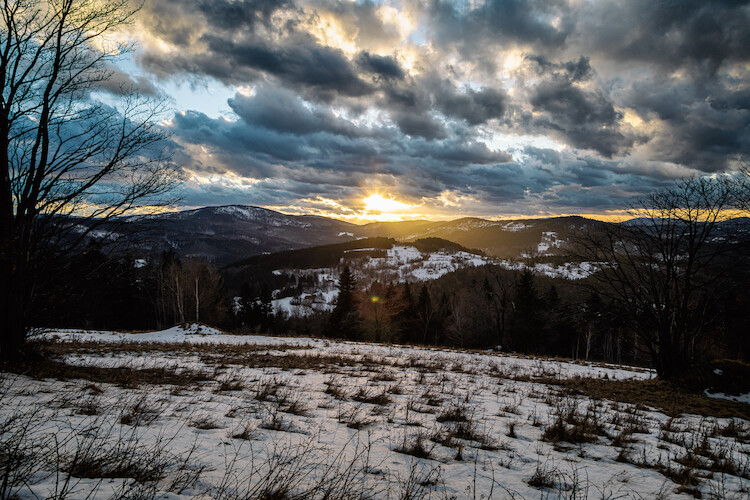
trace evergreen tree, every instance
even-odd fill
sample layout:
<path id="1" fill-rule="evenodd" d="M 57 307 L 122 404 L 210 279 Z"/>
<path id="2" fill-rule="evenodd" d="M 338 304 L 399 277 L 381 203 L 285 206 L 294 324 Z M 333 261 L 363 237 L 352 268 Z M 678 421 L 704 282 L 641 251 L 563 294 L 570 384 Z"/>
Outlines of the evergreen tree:
<path id="1" fill-rule="evenodd" d="M 357 308 L 357 302 L 355 293 L 356 287 L 356 281 L 348 266 L 345 266 L 340 276 L 338 285 L 339 293 L 337 300 L 337 304 L 331 315 L 328 327 L 326 330 L 327 336 L 342 337 L 351 340 L 359 338 L 362 332 L 362 318 Z"/>
<path id="2" fill-rule="evenodd" d="M 394 319 L 396 329 L 400 338 L 401 342 L 406 343 L 415 344 L 420 342 L 421 338 L 419 326 L 416 323 L 417 314 L 416 311 L 416 305 L 412 294 L 410 285 L 404 282 L 401 292 L 401 303 L 400 310 L 396 315 Z"/>
<path id="3" fill-rule="evenodd" d="M 511 337 L 514 349 L 525 352 L 542 352 L 545 347 L 542 342 L 542 331 L 544 327 L 545 320 L 542 309 L 542 302 L 535 287 L 534 274 L 527 269 L 522 273 L 515 290 L 513 314 L 511 320 Z"/>
<path id="4" fill-rule="evenodd" d="M 417 320 L 421 330 L 421 344 L 427 344 L 429 340 L 431 340 L 430 332 L 433 326 L 436 311 L 433 306 L 429 291 L 426 285 L 423 285 L 418 298 L 416 306 Z"/>

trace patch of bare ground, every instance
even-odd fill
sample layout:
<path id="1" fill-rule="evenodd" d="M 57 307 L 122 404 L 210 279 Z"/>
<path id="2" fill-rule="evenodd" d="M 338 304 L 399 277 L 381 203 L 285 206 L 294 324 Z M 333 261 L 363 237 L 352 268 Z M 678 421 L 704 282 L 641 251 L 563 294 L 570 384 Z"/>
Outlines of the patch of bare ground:
<path id="1" fill-rule="evenodd" d="M 33 360 L 27 360 L 6 364 L 3 368 L 9 372 L 38 379 L 52 379 L 65 380 L 80 379 L 98 383 L 108 383 L 127 388 L 136 388 L 143 384 L 160 385 L 191 386 L 198 383 L 212 380 L 211 376 L 206 373 L 172 366 L 153 368 L 136 368 L 124 366 L 118 367 L 82 366 L 71 364 L 58 360 L 41 357 Z"/>
<path id="2" fill-rule="evenodd" d="M 235 354 L 242 355 L 261 352 L 272 352 L 303 351 L 313 348 L 307 345 L 285 344 L 237 344 L 219 343 L 215 344 L 182 342 L 106 342 L 71 340 L 62 341 L 48 340 L 38 340 L 35 348 L 54 355 L 62 355 L 71 353 L 82 354 L 94 354 L 98 355 L 107 354 L 159 353 L 197 354 L 196 355 L 211 354 L 220 356 Z"/>
<path id="3" fill-rule="evenodd" d="M 666 381 L 656 380 L 613 380 L 577 377 L 567 379 L 538 379 L 534 382 L 562 387 L 564 393 L 571 396 L 582 395 L 595 399 L 604 399 L 627 403 L 644 405 L 659 409 L 669 416 L 677 416 L 683 414 L 692 414 L 722 418 L 738 417 L 750 421 L 750 405 L 743 403 L 720 399 L 710 398 L 702 394 L 687 391 L 679 386 Z"/>

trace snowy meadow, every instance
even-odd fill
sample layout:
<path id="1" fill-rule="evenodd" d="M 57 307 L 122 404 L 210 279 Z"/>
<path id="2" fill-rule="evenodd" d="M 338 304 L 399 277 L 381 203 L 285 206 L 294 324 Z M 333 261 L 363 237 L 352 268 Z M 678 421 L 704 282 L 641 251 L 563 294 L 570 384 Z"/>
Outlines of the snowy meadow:
<path id="1" fill-rule="evenodd" d="M 210 328 L 194 328 L 135 334 L 53 330 L 37 335 L 43 362 L 20 364 L 2 376 L 0 415 L 0 456 L 5 474 L 0 485 L 1 498 L 316 498 L 337 499 L 370 498 L 553 498 L 600 499 L 633 498 L 746 498 L 750 493 L 750 408 L 746 403 L 679 393 L 663 385 L 649 369 L 498 354 L 332 341 L 318 339 L 225 335 Z"/>

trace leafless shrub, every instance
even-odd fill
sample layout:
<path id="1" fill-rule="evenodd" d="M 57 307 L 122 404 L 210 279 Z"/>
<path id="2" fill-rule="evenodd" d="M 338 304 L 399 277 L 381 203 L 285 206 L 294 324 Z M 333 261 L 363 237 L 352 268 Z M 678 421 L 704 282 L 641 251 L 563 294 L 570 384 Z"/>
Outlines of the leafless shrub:
<path id="1" fill-rule="evenodd" d="M 137 398 L 135 402 L 127 406 L 120 416 L 120 423 L 124 425 L 129 425 L 135 427 L 142 425 L 147 425 L 153 422 L 158 418 L 162 411 L 162 407 L 153 404 L 148 394 L 143 394 L 141 397 Z"/>
<path id="2" fill-rule="evenodd" d="M 432 498 L 435 487 L 443 482 L 442 475 L 442 469 L 438 467 L 429 468 L 423 464 L 413 462 L 410 467 L 408 476 L 404 478 L 399 478 L 399 491 L 397 492 L 399 500 L 418 500 Z"/>
<path id="3" fill-rule="evenodd" d="M 347 407 L 343 406 L 341 407 L 337 417 L 339 423 L 345 424 L 348 427 L 357 430 L 359 430 L 373 423 L 371 421 L 363 410 L 360 405 L 352 405 Z"/>
<path id="4" fill-rule="evenodd" d="M 246 422 L 244 422 L 237 428 L 231 433 L 231 437 L 237 439 L 247 440 L 247 441 L 251 440 L 256 436 L 257 428 L 256 426 Z"/>
<path id="5" fill-rule="evenodd" d="M 726 425 L 718 429 L 718 436 L 735 438 L 739 442 L 746 443 L 750 442 L 750 424 L 744 423 L 737 419 L 730 419 Z"/>
<path id="6" fill-rule="evenodd" d="M 261 379 L 256 382 L 254 398 L 258 401 L 269 401 L 274 400 L 282 387 L 284 387 L 284 383 L 276 377 L 267 377 Z"/>
<path id="7" fill-rule="evenodd" d="M 527 482 L 530 486 L 537 488 L 555 488 L 557 485 L 557 478 L 559 477 L 560 473 L 557 467 L 551 466 L 546 462 L 537 461 L 537 464 L 534 472 Z"/>
<path id="8" fill-rule="evenodd" d="M 389 370 L 380 371 L 370 378 L 371 381 L 376 382 L 391 382 L 397 380 L 397 377 L 395 373 Z"/>
<path id="9" fill-rule="evenodd" d="M 391 401 L 387 389 L 380 391 L 372 391 L 361 386 L 357 393 L 352 396 L 352 399 L 359 402 L 378 405 L 388 405 Z"/>
<path id="10" fill-rule="evenodd" d="M 343 386 L 339 377 L 329 377 L 325 382 L 326 388 L 324 392 L 327 394 L 331 395 L 334 399 L 342 401 L 346 400 L 347 398 L 346 390 Z"/>
<path id="11" fill-rule="evenodd" d="M 80 415 L 93 416 L 99 414 L 99 402 L 97 396 L 86 396 L 80 400 L 78 404 L 76 409 L 76 413 Z"/>
<path id="12" fill-rule="evenodd" d="M 189 424 L 189 426 L 201 430 L 208 430 L 217 429 L 223 427 L 216 420 L 209 416 L 204 415 L 194 418 Z"/>
<path id="13" fill-rule="evenodd" d="M 436 418 L 436 422 L 471 422 L 472 418 L 471 412 L 466 405 L 454 404 L 443 410 Z"/>
<path id="14" fill-rule="evenodd" d="M 505 435 L 511 438 L 517 438 L 516 429 L 516 425 L 518 424 L 514 421 L 511 421 L 507 423 L 507 427 L 508 431 Z"/>
<path id="15" fill-rule="evenodd" d="M 601 423 L 602 419 L 595 409 L 590 406 L 583 414 L 578 411 L 578 406 L 576 402 L 566 402 L 562 400 L 560 405 L 553 410 L 556 415 L 553 423 L 543 431 L 542 440 L 553 443 L 565 442 L 573 444 L 580 443 L 593 442 L 597 441 L 598 436 L 607 436 L 608 434 L 606 430 Z"/>
<path id="16" fill-rule="evenodd" d="M 29 483 L 32 476 L 41 470 L 45 456 L 49 451 L 41 442 L 33 437 L 43 425 L 43 421 L 36 416 L 34 411 L 12 410 L 0 420 L 0 475 L 0 498 L 14 498 L 19 490 Z M 7 400 L 0 403 L 8 404 Z"/>
<path id="17" fill-rule="evenodd" d="M 234 456 L 225 457 L 225 473 L 213 492 L 213 497 L 231 500 L 270 499 L 301 500 L 311 498 L 346 500 L 377 498 L 382 491 L 377 487 L 369 484 L 362 479 L 372 468 L 370 461 L 371 443 L 351 440 L 337 453 L 329 455 L 327 450 L 320 450 L 317 436 L 312 436 L 307 440 L 297 444 L 276 442 L 262 452 L 262 459 L 258 460 L 250 449 L 250 465 L 242 465 L 242 447 L 235 448 Z"/>
<path id="18" fill-rule="evenodd" d="M 428 388 L 422 395 L 421 397 L 424 401 L 427 406 L 438 407 L 442 405 L 443 399 L 435 394 L 432 388 Z"/>
<path id="19" fill-rule="evenodd" d="M 433 458 L 432 454 L 434 447 L 428 447 L 426 444 L 428 437 L 423 431 L 419 431 L 410 435 L 407 433 L 404 434 L 402 442 L 398 446 L 393 449 L 393 451 L 413 456 L 418 458 L 429 459 Z"/>
<path id="20" fill-rule="evenodd" d="M 394 395 L 400 395 L 404 394 L 404 391 L 402 387 L 398 384 L 391 384 L 386 390 L 389 394 Z"/>
<path id="21" fill-rule="evenodd" d="M 679 467 L 675 467 L 671 464 L 658 463 L 655 468 L 662 474 L 678 485 L 677 491 L 681 493 L 683 492 L 691 494 L 697 498 L 701 498 L 701 493 L 699 487 L 700 481 L 693 468 L 683 466 Z"/>
<path id="22" fill-rule="evenodd" d="M 305 399 L 304 392 L 286 387 L 276 391 L 275 402 L 278 410 L 287 413 L 299 416 L 303 416 L 309 414 L 309 409 Z"/>
<path id="23" fill-rule="evenodd" d="M 243 390 L 245 386 L 243 381 L 239 378 L 235 376 L 228 376 L 230 377 L 225 377 L 219 380 L 214 392 L 221 393 L 219 392 L 239 391 Z"/>
<path id="24" fill-rule="evenodd" d="M 282 432 L 300 433 L 305 434 L 306 432 L 296 427 L 290 422 L 285 419 L 284 418 L 279 411 L 270 411 L 262 420 L 259 427 L 264 429 Z"/>
<path id="25" fill-rule="evenodd" d="M 65 447 L 67 451 L 60 454 L 59 469 L 76 478 L 129 478 L 139 483 L 154 484 L 164 478 L 172 471 L 184 464 L 184 460 L 168 451 L 168 446 L 174 438 L 161 434 L 147 440 L 134 429 L 125 432 L 116 430 L 114 424 L 98 419 L 88 424 L 85 428 L 76 430 Z"/>

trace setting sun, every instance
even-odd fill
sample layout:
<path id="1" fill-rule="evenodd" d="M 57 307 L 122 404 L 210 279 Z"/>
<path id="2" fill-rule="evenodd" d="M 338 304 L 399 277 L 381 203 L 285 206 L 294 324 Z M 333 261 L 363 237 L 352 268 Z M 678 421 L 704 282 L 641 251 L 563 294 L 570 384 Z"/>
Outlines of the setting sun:
<path id="1" fill-rule="evenodd" d="M 373 211 L 387 213 L 391 213 L 398 212 L 412 208 L 412 205 L 406 204 L 398 201 L 392 198 L 386 198 L 379 194 L 373 194 L 363 200 L 367 211 Z"/>

